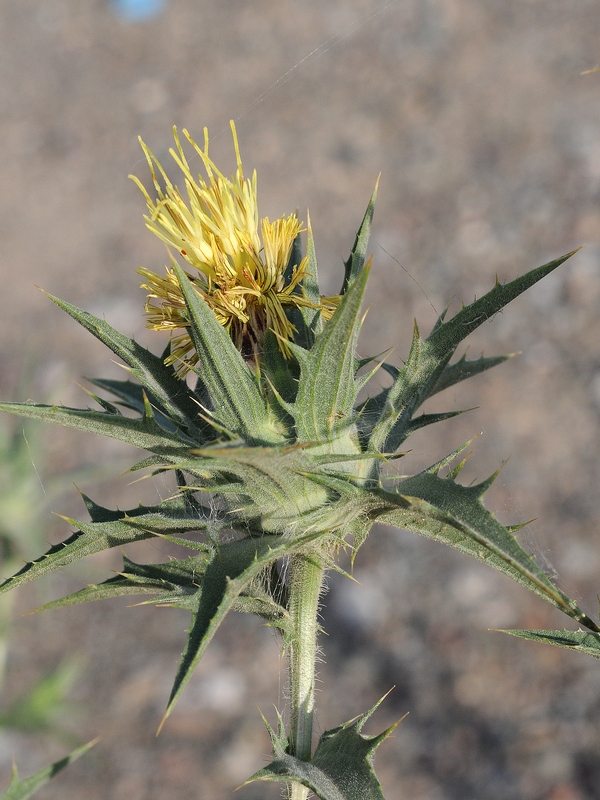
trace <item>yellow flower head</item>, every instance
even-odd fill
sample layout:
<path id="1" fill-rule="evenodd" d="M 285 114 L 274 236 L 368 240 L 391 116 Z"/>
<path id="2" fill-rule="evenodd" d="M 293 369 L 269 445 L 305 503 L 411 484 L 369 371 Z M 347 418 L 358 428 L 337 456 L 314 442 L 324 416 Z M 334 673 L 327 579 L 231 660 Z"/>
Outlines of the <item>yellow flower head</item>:
<path id="1" fill-rule="evenodd" d="M 228 329 L 236 345 L 247 357 L 255 358 L 260 351 L 265 332 L 269 328 L 275 332 L 284 355 L 290 355 L 286 342 L 292 338 L 295 329 L 285 314 L 285 307 L 315 307 L 303 294 L 299 285 L 306 273 L 308 261 L 305 257 L 286 274 L 294 241 L 303 228 L 295 214 L 272 221 L 258 216 L 256 171 L 250 180 L 244 177 L 234 121 L 231 125 L 237 165 L 236 173 L 227 179 L 208 157 L 208 131 L 204 131 L 204 149 L 200 148 L 184 128 L 183 133 L 202 161 L 208 180 L 193 177 L 176 129 L 174 135 L 176 149 L 169 152 L 183 173 L 186 198 L 171 181 L 155 156 L 140 138 L 140 142 L 149 165 L 157 197 L 153 200 L 137 178 L 131 176 L 144 194 L 149 212 L 145 218 L 147 227 L 185 260 L 195 271 L 188 275 L 197 291 L 210 306 L 219 322 Z M 141 286 L 149 292 L 147 302 L 148 328 L 174 332 L 168 363 L 176 364 L 183 374 L 198 360 L 186 329 L 189 325 L 185 303 L 173 269 L 174 259 L 171 254 L 171 263 L 163 277 L 145 268 L 138 269 L 146 280 Z M 336 305 L 334 298 L 321 301 L 320 309 L 330 317 Z"/>

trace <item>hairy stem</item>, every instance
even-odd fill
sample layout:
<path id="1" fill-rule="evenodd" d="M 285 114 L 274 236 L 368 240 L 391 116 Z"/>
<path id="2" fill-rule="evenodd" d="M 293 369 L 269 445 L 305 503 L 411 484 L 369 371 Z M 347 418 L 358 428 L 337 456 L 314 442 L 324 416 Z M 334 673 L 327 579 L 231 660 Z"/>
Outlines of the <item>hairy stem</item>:
<path id="1" fill-rule="evenodd" d="M 304 761 L 309 760 L 312 754 L 312 731 L 314 703 L 315 666 L 317 651 L 318 615 L 319 599 L 323 581 L 324 570 L 318 561 L 305 556 L 296 556 L 291 559 L 290 568 L 289 610 L 292 624 L 292 638 L 289 651 L 290 695 L 291 714 L 289 744 L 291 754 Z M 299 784 L 294 783 L 289 788 L 289 800 L 306 800 L 309 790 Z"/>

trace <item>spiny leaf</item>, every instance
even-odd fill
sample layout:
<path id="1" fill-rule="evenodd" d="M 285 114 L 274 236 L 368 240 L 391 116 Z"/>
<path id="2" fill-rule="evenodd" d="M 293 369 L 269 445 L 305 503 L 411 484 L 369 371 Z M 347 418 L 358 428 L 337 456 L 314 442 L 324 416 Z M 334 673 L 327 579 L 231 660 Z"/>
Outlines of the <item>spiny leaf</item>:
<path id="1" fill-rule="evenodd" d="M 261 370 L 265 373 L 266 378 L 278 395 L 287 403 L 293 403 L 297 390 L 298 367 L 294 360 L 286 358 L 281 351 L 277 338 L 271 330 L 267 330 L 265 334 L 263 350 L 260 361 Z"/>
<path id="2" fill-rule="evenodd" d="M 314 755 L 309 761 L 302 761 L 286 753 L 283 747 L 284 738 L 270 730 L 275 758 L 270 764 L 253 775 L 246 783 L 258 780 L 301 784 L 313 791 L 322 800 L 384 800 L 381 787 L 373 769 L 372 762 L 375 749 L 396 729 L 398 722 L 377 736 L 367 736 L 361 733 L 364 724 L 381 702 L 380 700 L 373 708 L 356 719 L 351 720 L 336 728 L 323 732 Z"/>
<path id="3" fill-rule="evenodd" d="M 385 396 L 385 403 L 377 423 L 373 426 L 369 444 L 370 449 L 392 451 L 400 446 L 408 434 L 411 420 L 417 409 L 426 399 L 439 390 L 438 385 L 444 386 L 443 374 L 458 345 L 473 331 L 514 299 L 563 263 L 578 250 L 564 256 L 529 272 L 504 285 L 497 282 L 493 289 L 481 298 L 466 306 L 447 322 L 443 314 L 427 339 L 421 340 L 416 326 L 409 358 Z M 451 379 L 459 377 L 462 366 L 455 369 L 451 368 L 447 376 Z"/>
<path id="4" fill-rule="evenodd" d="M 298 440 L 321 442 L 330 440 L 334 429 L 347 425 L 352 416 L 356 394 L 355 379 L 355 348 L 360 326 L 359 314 L 369 272 L 368 264 L 361 272 L 341 301 L 334 315 L 300 364 L 300 378 L 297 397 L 294 407 Z"/>
<path id="5" fill-rule="evenodd" d="M 278 628 L 285 636 L 289 637 L 289 616 L 284 604 L 276 602 L 272 595 L 266 591 L 259 581 L 255 581 L 253 586 L 243 591 L 234 603 L 232 609 L 237 612 L 253 614 L 263 619 L 268 626 Z"/>
<path id="6" fill-rule="evenodd" d="M 389 393 L 389 388 L 385 388 L 373 397 L 369 397 L 355 408 L 357 413 L 355 423 L 358 431 L 361 448 L 366 451 L 371 447 L 371 451 L 377 451 L 372 446 L 372 438 L 374 429 L 382 415 L 386 405 L 387 397 Z"/>
<path id="7" fill-rule="evenodd" d="M 173 588 L 155 580 L 137 581 L 125 576 L 116 576 L 100 584 L 92 584 L 74 593 L 42 605 L 33 611 L 37 612 L 46 611 L 114 598 L 147 594 L 153 596 L 152 603 L 163 603 L 163 595 L 171 592 L 175 597 Z M 176 605 L 174 600 L 169 599 L 165 604 Z"/>
<path id="8" fill-rule="evenodd" d="M 289 541 L 279 536 L 264 535 L 256 538 L 248 537 L 220 546 L 206 570 L 201 592 L 196 596 L 197 602 L 185 649 L 183 653 L 168 704 L 160 728 L 164 724 L 205 650 L 225 616 L 234 606 L 240 595 L 261 572 L 274 561 L 308 546 L 323 533 L 318 532 Z"/>
<path id="9" fill-rule="evenodd" d="M 98 552 L 149 538 L 158 534 L 169 534 L 206 529 L 219 523 L 208 517 L 203 518 L 196 515 L 190 515 L 186 509 L 176 504 L 165 503 L 155 507 L 142 507 L 125 512 L 113 512 L 120 515 L 120 518 L 99 522 L 77 523 L 73 520 L 66 520 L 80 528 L 66 540 L 50 548 L 48 552 L 38 559 L 28 563 L 18 572 L 0 585 L 0 593 L 27 583 Z"/>
<path id="10" fill-rule="evenodd" d="M 293 242 L 288 262 L 284 274 L 284 285 L 288 285 L 292 280 L 294 273 L 294 268 L 298 266 L 301 262 L 303 257 L 302 252 L 302 247 L 301 234 L 299 232 Z"/>
<path id="11" fill-rule="evenodd" d="M 460 342 L 484 322 L 498 312 L 525 291 L 561 265 L 581 248 L 577 248 L 569 253 L 542 266 L 532 270 L 505 284 L 497 282 L 493 289 L 479 299 L 464 307 L 453 317 L 448 321 L 443 321 L 431 334 L 426 341 L 438 358 L 445 359 L 449 353 L 453 353 Z"/>
<path id="12" fill-rule="evenodd" d="M 118 416 L 122 416 L 122 412 L 116 406 L 105 399 L 94 393 L 88 390 L 83 387 L 81 387 L 85 393 L 97 403 L 106 412 L 110 414 Z M 177 430 L 177 426 L 173 426 L 173 430 Z"/>
<path id="13" fill-rule="evenodd" d="M 320 294 L 318 272 L 318 267 L 313 232 L 309 217 L 307 223 L 307 244 L 306 253 L 308 260 L 308 265 L 304 279 L 302 283 L 302 287 L 307 298 L 314 304 L 318 304 L 320 300 Z M 316 309 L 307 309 L 307 311 L 313 311 L 315 320 L 321 320 L 321 313 Z M 320 331 L 311 322 L 308 327 L 317 335 Z"/>
<path id="14" fill-rule="evenodd" d="M 128 365 L 132 373 L 152 395 L 157 398 L 164 409 L 178 422 L 187 427 L 197 419 L 199 408 L 185 382 L 178 378 L 172 367 L 167 367 L 162 359 L 154 355 L 131 339 L 117 331 L 106 322 L 68 303 L 48 294 L 49 298 L 107 346 Z"/>
<path id="15" fill-rule="evenodd" d="M 515 636 L 533 641 L 541 642 L 567 648 L 588 654 L 596 658 L 600 658 L 600 633 L 587 631 L 551 630 L 503 630 L 502 632 Z"/>
<path id="16" fill-rule="evenodd" d="M 254 377 L 223 326 L 219 324 L 214 314 L 195 289 L 182 269 L 174 263 L 173 268 L 178 278 L 190 318 L 190 334 L 201 365 L 202 379 L 210 395 L 216 420 L 230 430 L 248 441 L 257 441 L 265 443 L 277 443 L 285 439 L 276 429 L 267 406 Z"/>
<path id="17" fill-rule="evenodd" d="M 519 354 L 512 353 L 504 355 L 492 357 L 487 357 L 481 356 L 477 359 L 469 360 L 466 359 L 466 354 L 453 364 L 447 365 L 438 379 L 430 396 L 492 368 Z"/>
<path id="18" fill-rule="evenodd" d="M 183 437 L 181 433 L 171 434 L 162 428 L 152 418 L 133 419 L 108 412 L 100 412 L 87 409 L 77 409 L 66 407 L 27 403 L 0 403 L 0 410 L 19 416 L 61 425 L 119 440 L 138 448 L 161 454 L 168 460 L 185 453 L 194 442 Z"/>
<path id="19" fill-rule="evenodd" d="M 144 396 L 144 387 L 140 384 L 130 381 L 120 381 L 108 379 L 88 378 L 89 382 L 111 393 L 120 400 L 120 405 L 138 412 L 143 415 L 145 409 Z M 148 399 L 155 412 L 154 418 L 161 428 L 171 433 L 174 433 L 181 427 L 170 418 L 157 400 L 151 395 L 147 394 Z"/>
<path id="20" fill-rule="evenodd" d="M 153 599 L 145 602 L 186 609 L 196 613 L 201 599 L 201 593 L 205 591 L 204 582 L 207 568 L 214 559 L 216 551 L 214 546 L 193 544 L 200 551 L 199 555 L 184 559 L 171 559 L 167 562 L 158 564 L 137 564 L 124 556 L 124 568 L 122 574 L 97 587 L 89 587 L 100 590 L 104 587 L 113 589 L 113 594 L 109 595 L 143 593 L 155 595 Z M 282 626 L 287 615 L 285 608 L 280 605 L 269 591 L 269 580 L 264 569 L 257 577 L 249 582 L 234 601 L 232 609 L 239 612 L 256 614 L 272 625 Z M 69 598 L 75 600 L 80 593 L 76 593 Z M 181 544 L 189 546 L 186 542 L 179 540 Z M 167 537 L 171 542 L 173 537 Z"/>
<path id="21" fill-rule="evenodd" d="M 370 450 L 381 451 L 394 451 L 406 437 L 406 431 L 413 415 L 424 400 L 428 381 L 436 371 L 441 372 L 442 366 L 424 352 L 424 343 L 420 336 L 418 327 L 415 321 L 410 352 L 404 367 L 398 372 L 393 384 L 378 401 L 381 409 L 378 419 L 372 427 L 368 446 Z"/>
<path id="22" fill-rule="evenodd" d="M 313 346 L 315 336 L 323 330 L 323 320 L 321 310 L 317 308 L 303 307 L 291 307 L 287 313 L 290 320 L 298 331 L 294 336 L 294 343 L 307 351 Z M 301 284 L 301 288 L 306 298 L 316 306 L 320 303 L 320 296 L 317 260 L 312 228 L 308 217 L 307 226 L 307 247 L 306 254 L 308 258 L 308 264 L 306 272 Z"/>
<path id="23" fill-rule="evenodd" d="M 379 176 L 376 184 L 357 234 L 351 253 L 348 259 L 345 263 L 345 276 L 340 294 L 345 294 L 360 272 L 365 264 L 367 251 L 379 182 Z"/>
<path id="24" fill-rule="evenodd" d="M 475 409 L 463 409 L 455 411 L 427 414 L 422 414 L 419 416 L 412 419 L 408 427 L 408 431 L 409 435 L 422 428 L 463 414 Z"/>
<path id="25" fill-rule="evenodd" d="M 514 536 L 494 518 L 481 502 L 482 491 L 489 483 L 469 487 L 461 486 L 451 479 L 442 479 L 432 472 L 426 471 L 413 477 L 395 481 L 396 493 L 381 490 L 377 492 L 381 499 L 393 502 L 394 496 L 398 505 L 398 510 L 387 510 L 378 517 L 378 521 L 416 532 L 445 543 L 501 571 L 574 619 L 594 631 L 600 631 L 599 627 L 569 598 L 556 587 L 535 562 L 520 546 Z"/>
<path id="26" fill-rule="evenodd" d="M 98 740 L 96 739 L 74 750 L 67 756 L 44 768 L 28 778 L 20 779 L 15 768 L 13 768 L 13 773 L 10 785 L 4 793 L 0 796 L 0 800 L 27 800 L 59 772 L 85 754 Z"/>
<path id="27" fill-rule="evenodd" d="M 285 724 L 282 715 L 276 707 L 275 710 L 277 717 L 278 727 L 277 731 L 275 731 L 261 712 L 261 716 L 269 734 L 271 741 L 274 755 L 277 757 L 286 753 L 289 743 L 289 741 L 285 731 Z M 251 782 L 254 778 L 251 777 L 246 783 Z"/>
<path id="28" fill-rule="evenodd" d="M 100 584 L 91 585 L 77 592 L 39 607 L 36 611 L 42 611 L 116 597 L 144 594 L 153 595 L 153 600 L 149 602 L 194 610 L 196 604 L 194 598 L 199 591 L 208 565 L 214 554 L 214 548 L 203 544 L 200 554 L 186 559 L 173 559 L 163 564 L 137 564 L 124 556 L 123 560 L 124 564 L 122 572 Z"/>
<path id="29" fill-rule="evenodd" d="M 460 445 L 444 457 L 436 462 L 425 470 L 423 471 L 426 473 L 438 476 L 441 471 L 447 467 L 462 453 L 472 444 L 476 437 L 471 438 L 473 439 L 467 441 Z M 448 480 L 452 474 L 452 479 L 454 479 L 463 466 L 469 456 L 468 454 L 447 477 Z"/>

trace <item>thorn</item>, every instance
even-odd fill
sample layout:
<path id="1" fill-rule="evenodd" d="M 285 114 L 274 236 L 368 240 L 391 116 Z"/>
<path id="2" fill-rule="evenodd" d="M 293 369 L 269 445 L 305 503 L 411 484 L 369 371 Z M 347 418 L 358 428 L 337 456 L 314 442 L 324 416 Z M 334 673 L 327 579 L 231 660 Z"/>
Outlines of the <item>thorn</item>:
<path id="1" fill-rule="evenodd" d="M 472 444 L 475 439 L 482 435 L 483 431 L 478 434 L 457 448 L 445 457 L 422 472 L 437 475 L 441 469 L 450 464 L 454 459 L 457 456 Z"/>
<path id="2" fill-rule="evenodd" d="M 510 533 L 514 535 L 520 530 L 535 521 L 538 518 L 533 518 L 523 523 L 507 526 L 505 526 Z"/>
<path id="3" fill-rule="evenodd" d="M 471 456 L 472 456 L 472 452 L 470 452 L 450 471 L 446 477 L 449 480 L 454 481 L 462 470 Z"/>
<path id="4" fill-rule="evenodd" d="M 70 525 L 75 526 L 73 527 L 78 527 L 78 523 L 77 521 L 58 512 L 53 511 L 52 514 L 65 521 Z"/>
<path id="5" fill-rule="evenodd" d="M 167 707 L 160 722 L 156 732 L 155 737 L 158 738 L 167 719 L 170 713 L 170 707 Z"/>
<path id="6" fill-rule="evenodd" d="M 506 458 L 501 464 L 496 471 L 495 471 L 486 479 L 478 484 L 473 485 L 471 488 L 477 491 L 481 498 L 488 490 L 494 482 L 510 458 Z"/>
<path id="7" fill-rule="evenodd" d="M 571 257 L 581 250 L 583 247 L 587 246 L 587 243 L 584 243 L 570 252 L 565 255 L 564 258 L 565 260 Z"/>

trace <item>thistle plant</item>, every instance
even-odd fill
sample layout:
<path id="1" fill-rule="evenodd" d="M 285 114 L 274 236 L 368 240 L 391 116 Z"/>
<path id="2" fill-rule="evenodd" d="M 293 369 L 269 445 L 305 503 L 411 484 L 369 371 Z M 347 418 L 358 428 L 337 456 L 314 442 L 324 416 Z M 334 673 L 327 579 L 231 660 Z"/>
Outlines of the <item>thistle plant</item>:
<path id="1" fill-rule="evenodd" d="M 188 609 L 191 623 L 161 728 L 228 611 L 253 613 L 278 631 L 289 669 L 288 719 L 270 728 L 274 759 L 248 779 L 285 782 L 288 798 L 302 800 L 311 791 L 324 800 L 380 800 L 384 797 L 372 766 L 374 751 L 396 726 L 372 737 L 361 732 L 376 707 L 312 740 L 319 608 L 327 571 L 340 568 L 340 551 L 349 551 L 352 563 L 375 522 L 418 533 L 448 545 L 504 573 L 564 613 L 587 631 L 510 631 L 518 635 L 581 649 L 600 657 L 600 627 L 552 581 L 520 545 L 515 534 L 520 526 L 504 527 L 482 503 L 496 475 L 468 487 L 459 482 L 463 446 L 416 475 L 403 476 L 393 463 L 410 434 L 462 412 L 424 413 L 419 410 L 431 396 L 502 363 L 508 356 L 452 359 L 463 340 L 506 305 L 566 261 L 572 252 L 493 289 L 452 316 L 444 312 L 425 338 L 415 326 L 408 359 L 400 369 L 375 357 L 360 358 L 356 350 L 362 319 L 361 306 L 371 266 L 367 251 L 376 193 L 371 198 L 347 261 L 339 297 L 321 296 L 313 235 L 293 214 L 273 221 L 258 218 L 256 174 L 245 178 L 233 124 L 236 172 L 227 178 L 209 158 L 207 133 L 203 148 L 183 131 L 207 177 L 194 176 L 177 131 L 171 154 L 183 175 L 183 190 L 176 186 L 143 142 L 153 186 L 149 193 L 137 179 L 147 204 L 146 225 L 172 252 L 164 275 L 142 268 L 149 327 L 170 332 L 168 348 L 158 356 L 97 318 L 55 297 L 50 298 L 112 351 L 130 373 L 127 380 L 93 379 L 92 384 L 104 394 L 90 393 L 102 410 L 31 404 L 0 404 L 3 411 L 115 438 L 149 452 L 130 469 L 173 475 L 173 493 L 160 504 L 116 512 L 83 497 L 91 520 L 73 523 L 76 532 L 5 581 L 1 590 L 13 589 L 96 552 L 155 537 L 188 548 L 189 557 L 141 565 L 124 556 L 121 573 L 45 606 L 49 608 L 126 595 L 146 595 L 146 602 Z M 369 392 L 375 373 L 388 374 L 392 385 Z"/>

